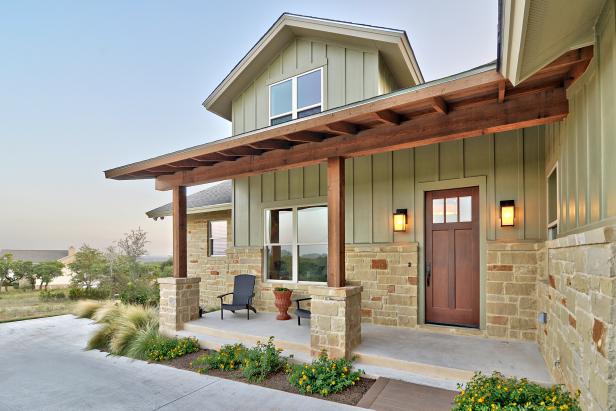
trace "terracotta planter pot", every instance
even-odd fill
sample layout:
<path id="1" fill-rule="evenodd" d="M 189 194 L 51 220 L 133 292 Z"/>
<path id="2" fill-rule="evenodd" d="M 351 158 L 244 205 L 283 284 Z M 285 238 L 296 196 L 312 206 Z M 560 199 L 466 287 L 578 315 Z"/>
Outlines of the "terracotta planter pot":
<path id="1" fill-rule="evenodd" d="M 273 291 L 275 298 L 275 305 L 279 312 L 276 318 L 278 320 L 288 320 L 291 318 L 287 311 L 291 304 L 291 300 L 292 290 L 284 291 L 277 291 Z"/>

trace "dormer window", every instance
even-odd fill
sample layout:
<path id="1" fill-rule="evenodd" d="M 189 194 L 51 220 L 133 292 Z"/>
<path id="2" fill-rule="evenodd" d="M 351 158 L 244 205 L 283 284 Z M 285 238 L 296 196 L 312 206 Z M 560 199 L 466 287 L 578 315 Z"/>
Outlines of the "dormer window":
<path id="1" fill-rule="evenodd" d="M 321 112 L 322 108 L 322 67 L 302 74 L 270 85 L 270 125 L 280 124 L 295 119 L 304 117 Z"/>

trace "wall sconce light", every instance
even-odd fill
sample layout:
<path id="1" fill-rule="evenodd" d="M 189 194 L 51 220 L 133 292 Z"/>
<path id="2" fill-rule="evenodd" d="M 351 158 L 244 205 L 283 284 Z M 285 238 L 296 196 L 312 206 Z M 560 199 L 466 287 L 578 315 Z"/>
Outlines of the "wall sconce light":
<path id="1" fill-rule="evenodd" d="M 407 209 L 396 209 L 395 213 L 393 215 L 393 231 L 396 232 L 405 232 L 407 229 Z"/>
<path id="2" fill-rule="evenodd" d="M 514 226 L 515 220 L 515 204 L 514 200 L 506 200 L 500 201 L 501 221 L 501 227 L 510 227 Z"/>

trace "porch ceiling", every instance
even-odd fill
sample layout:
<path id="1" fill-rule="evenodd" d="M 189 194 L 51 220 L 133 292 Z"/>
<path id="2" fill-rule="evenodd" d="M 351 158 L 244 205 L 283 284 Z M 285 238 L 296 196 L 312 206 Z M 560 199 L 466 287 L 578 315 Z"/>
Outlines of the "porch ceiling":
<path id="1" fill-rule="evenodd" d="M 515 88 L 497 72 L 494 64 L 488 65 L 467 72 L 327 111 L 316 115 L 205 144 L 106 171 L 105 177 L 118 180 L 156 178 L 156 189 L 166 190 L 179 186 L 190 186 L 219 180 L 308 165 L 320 162 L 330 157 L 354 157 L 543 124 L 560 120 L 569 113 L 565 89 L 584 72 L 592 57 L 592 46 L 567 52 Z"/>

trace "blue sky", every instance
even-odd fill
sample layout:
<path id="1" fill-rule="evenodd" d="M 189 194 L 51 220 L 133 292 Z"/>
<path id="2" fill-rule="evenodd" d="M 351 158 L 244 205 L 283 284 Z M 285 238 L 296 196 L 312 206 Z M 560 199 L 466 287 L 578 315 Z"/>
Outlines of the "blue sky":
<path id="1" fill-rule="evenodd" d="M 3 186 L 0 192 L 0 248 L 65 248 L 84 243 L 103 248 L 132 228 L 140 226 L 150 234 L 150 254 L 169 254 L 171 249 L 170 219 L 153 223 L 143 212 L 169 201 L 171 193 L 155 191 L 151 181 L 123 182 L 104 180 L 103 170 L 230 135 L 230 123 L 206 111 L 200 104 L 283 11 L 395 28 L 406 30 L 426 81 L 440 78 L 496 59 L 497 2 L 493 0 L 445 1 L 273 1 L 45 1 L 7 0 L 0 2 L 0 168 Z"/>

